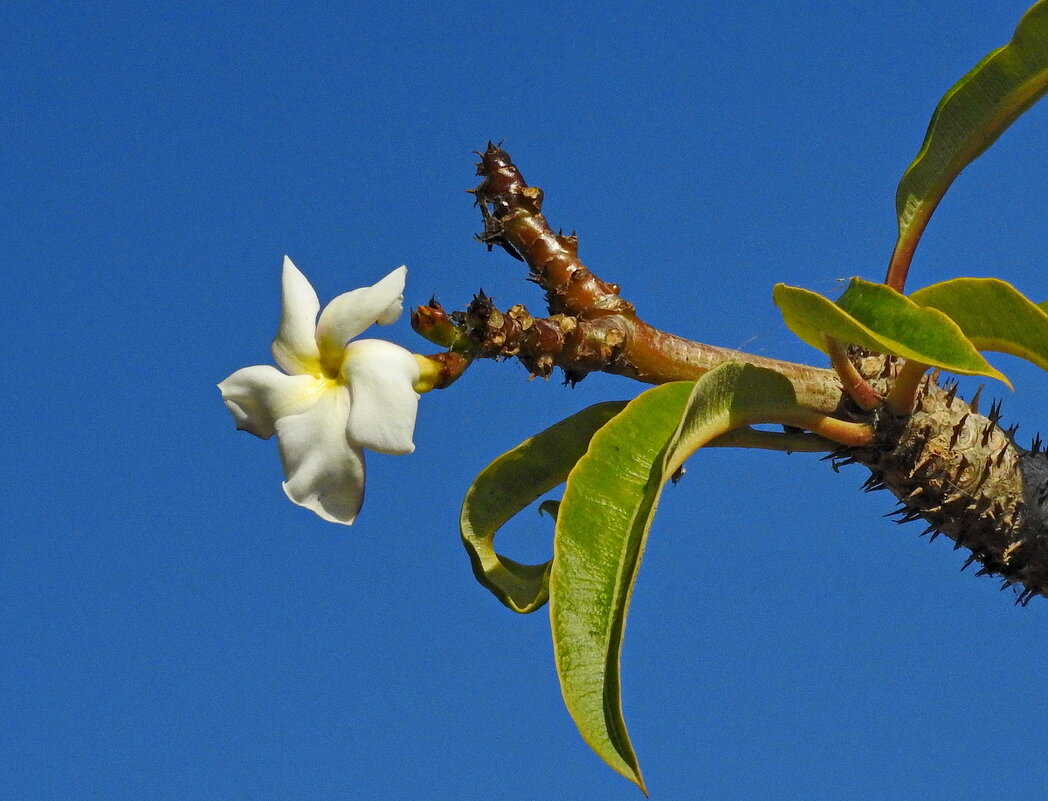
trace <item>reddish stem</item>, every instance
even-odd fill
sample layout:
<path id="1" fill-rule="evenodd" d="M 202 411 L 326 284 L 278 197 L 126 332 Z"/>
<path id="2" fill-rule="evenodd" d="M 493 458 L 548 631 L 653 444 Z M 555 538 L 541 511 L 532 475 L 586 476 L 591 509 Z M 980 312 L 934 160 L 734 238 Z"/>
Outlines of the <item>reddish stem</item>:
<path id="1" fill-rule="evenodd" d="M 846 347 L 834 337 L 826 336 L 825 341 L 832 365 L 840 378 L 844 390 L 860 408 L 866 411 L 871 411 L 883 402 L 882 396 L 864 379 L 848 356 Z"/>

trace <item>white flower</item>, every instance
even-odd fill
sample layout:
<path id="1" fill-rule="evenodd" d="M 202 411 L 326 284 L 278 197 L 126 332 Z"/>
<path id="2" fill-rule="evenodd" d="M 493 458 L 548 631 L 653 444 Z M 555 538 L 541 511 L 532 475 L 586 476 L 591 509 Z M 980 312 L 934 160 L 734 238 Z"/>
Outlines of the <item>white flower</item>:
<path id="1" fill-rule="evenodd" d="M 412 439 L 419 397 L 413 388 L 420 376 L 420 366 L 412 352 L 383 340 L 352 340 L 372 324 L 390 324 L 401 315 L 407 267 L 399 267 L 373 286 L 357 289 L 336 297 L 322 311 L 315 290 L 288 257 L 284 259 L 282 277 L 283 307 L 278 333 L 272 344 L 273 357 L 284 373 L 271 366 L 252 366 L 236 371 L 217 386 L 238 427 L 266 440 L 276 433 L 286 478 L 283 487 L 289 499 L 330 521 L 352 525 L 362 505 L 364 490 L 363 448 L 386 454 L 408 454 L 414 450 Z"/>

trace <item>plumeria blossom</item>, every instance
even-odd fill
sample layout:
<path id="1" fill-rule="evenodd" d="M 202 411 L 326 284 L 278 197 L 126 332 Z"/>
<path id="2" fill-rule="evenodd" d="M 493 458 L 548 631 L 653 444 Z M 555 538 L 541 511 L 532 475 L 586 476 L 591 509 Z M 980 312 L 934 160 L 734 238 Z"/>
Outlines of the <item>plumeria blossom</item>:
<path id="1" fill-rule="evenodd" d="M 407 454 L 415 450 L 412 440 L 419 396 L 414 388 L 420 377 L 420 358 L 396 344 L 377 339 L 354 339 L 374 323 L 382 325 L 394 322 L 402 312 L 406 267 L 401 266 L 375 284 L 339 295 L 323 309 L 311 284 L 288 257 L 284 259 L 282 277 L 283 306 L 279 330 L 272 344 L 272 355 L 283 372 L 270 365 L 251 366 L 236 371 L 217 386 L 238 427 L 266 440 L 276 434 L 286 479 L 282 486 L 289 499 L 331 522 L 352 525 L 361 507 L 364 493 L 364 447 L 384 454 Z"/>

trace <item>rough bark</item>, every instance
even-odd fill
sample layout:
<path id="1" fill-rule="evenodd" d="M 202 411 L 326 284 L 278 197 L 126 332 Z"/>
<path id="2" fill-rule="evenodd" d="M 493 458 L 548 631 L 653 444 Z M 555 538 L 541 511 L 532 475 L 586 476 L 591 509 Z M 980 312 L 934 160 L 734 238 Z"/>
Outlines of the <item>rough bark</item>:
<path id="1" fill-rule="evenodd" d="M 1048 459 L 1043 451 L 1023 449 L 1014 442 L 1014 429 L 999 428 L 1000 408 L 995 405 L 986 416 L 978 413 L 978 401 L 968 402 L 957 396 L 955 384 L 946 389 L 929 379 L 923 386 L 911 415 L 897 416 L 880 409 L 869 414 L 878 436 L 870 447 L 839 449 L 834 455 L 834 467 L 853 462 L 869 467 L 871 474 L 865 486 L 868 490 L 886 488 L 898 499 L 897 522 L 922 520 L 927 524 L 922 534 L 944 535 L 971 552 L 964 566 L 979 563 L 978 575 L 1000 576 L 1004 586 L 1017 585 L 1017 602 L 1024 604 L 1037 595 L 1048 595 Z M 876 385 L 891 379 L 876 379 L 872 376 L 883 371 L 884 359 L 866 358 L 860 369 Z"/>
<path id="2" fill-rule="evenodd" d="M 971 552 L 967 565 L 979 563 L 978 574 L 1000 576 L 1005 586 L 1015 585 L 1017 602 L 1024 604 L 1037 595 L 1048 596 L 1048 458 L 1036 442 L 1030 451 L 1016 445 L 1013 434 L 998 427 L 999 408 L 980 415 L 977 399 L 968 403 L 930 377 L 922 384 L 913 413 L 899 417 L 883 406 L 864 412 L 843 393 L 837 372 L 692 342 L 654 328 L 638 318 L 632 305 L 619 295 L 619 286 L 600 280 L 578 260 L 576 237 L 554 233 L 541 213 L 542 191 L 527 184 L 505 150 L 490 144 L 477 168 L 483 180 L 474 192 L 486 226 L 479 238 L 490 247 L 498 245 L 529 265 L 532 280 L 544 288 L 551 317 L 534 317 L 520 305 L 501 313 L 486 296 L 478 295 L 465 311 L 448 314 L 437 304 L 415 310 L 412 322 L 421 334 L 469 358 L 517 358 L 535 375 L 547 376 L 559 366 L 572 384 L 597 369 L 650 383 L 694 379 L 726 360 L 737 360 L 776 370 L 791 381 L 801 402 L 816 411 L 874 425 L 876 436 L 872 446 L 839 448 L 830 456 L 833 467 L 856 462 L 871 469 L 865 489 L 888 489 L 899 501 L 899 521 L 924 520 L 933 539 L 941 533 Z M 886 396 L 899 368 L 891 358 L 852 352 L 854 365 L 875 390 Z"/>

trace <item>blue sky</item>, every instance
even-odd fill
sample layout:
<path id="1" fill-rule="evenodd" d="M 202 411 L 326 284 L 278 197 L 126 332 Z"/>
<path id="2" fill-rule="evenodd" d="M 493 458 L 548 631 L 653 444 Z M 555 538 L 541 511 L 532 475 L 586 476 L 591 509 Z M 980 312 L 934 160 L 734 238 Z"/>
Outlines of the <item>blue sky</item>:
<path id="1" fill-rule="evenodd" d="M 407 306 L 437 299 L 458 309 L 481 287 L 502 306 L 542 304 L 518 263 L 471 240 L 481 223 L 470 199 L 475 150 L 500 139 L 545 198 L 552 225 L 579 232 L 583 260 L 622 289 L 648 321 L 698 340 L 819 364 L 821 356 L 787 334 L 770 299 L 779 280 L 833 294 L 851 274 L 880 280 L 894 238 L 893 191 L 942 93 L 988 51 L 1006 42 L 1027 2 L 791 2 L 615 4 L 152 3 L 32 4 L 9 10 L 1 35 L 0 99 L 9 114 L 0 155 L 6 278 L 0 347 L 6 365 L 0 560 L 0 789 L 3 799 L 640 799 L 640 794 L 583 746 L 559 700 L 545 613 L 516 617 L 475 583 L 457 533 L 458 504 L 476 472 L 518 441 L 594 401 L 635 396 L 640 385 L 595 375 L 573 389 L 528 378 L 518 363 L 478 364 L 452 389 L 423 396 L 412 457 L 370 456 L 367 503 L 354 528 L 335 527 L 286 502 L 275 445 L 235 431 L 214 384 L 239 367 L 266 362 L 278 319 L 280 258 L 289 253 L 326 299 L 408 264 Z M 1016 608 L 994 581 L 957 572 L 965 555 L 883 519 L 891 498 L 860 493 L 861 468 L 834 474 L 813 456 L 717 451 L 694 457 L 684 482 L 665 493 L 633 600 L 623 661 L 626 717 L 652 794 L 659 799 L 972 799 L 1043 794 L 1047 711 L 1041 700 L 1048 606 Z M 961 274 L 1001 276 L 1038 301 L 1048 297 L 1044 221 L 1048 216 L 1048 105 L 1032 110 L 958 180 L 931 223 L 910 274 L 913 288 Z M 1042 421 L 1048 376 L 1009 358 L 995 360 L 1017 387 L 988 386 L 1026 442 Z M 546 558 L 548 522 L 527 511 L 502 537 L 503 549 L 523 559 Z M 432 352 L 403 319 L 382 335 L 419 352 Z"/>

